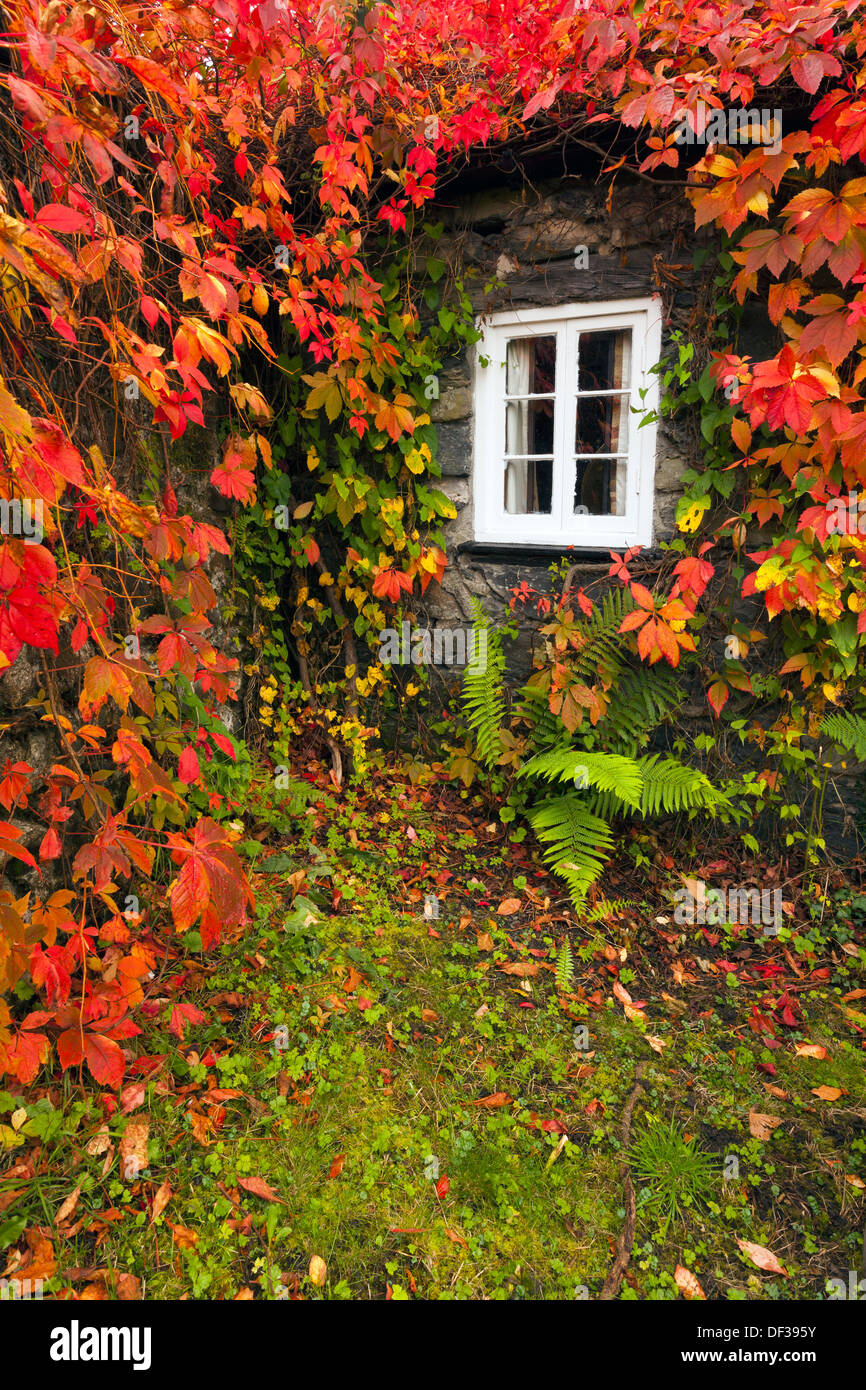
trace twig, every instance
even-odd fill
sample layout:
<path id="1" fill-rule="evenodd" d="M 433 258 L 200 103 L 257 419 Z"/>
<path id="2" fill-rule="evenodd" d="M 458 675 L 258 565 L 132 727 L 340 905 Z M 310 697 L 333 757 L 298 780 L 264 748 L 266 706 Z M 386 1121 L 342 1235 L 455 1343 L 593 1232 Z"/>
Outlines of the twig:
<path id="1" fill-rule="evenodd" d="M 623 1277 L 630 1261 L 634 1239 L 636 1222 L 636 1200 L 627 1158 L 623 1164 L 623 1184 L 625 1203 L 625 1222 L 617 1243 L 617 1254 L 599 1297 L 601 1301 L 611 1301 L 616 1298 Z M 630 1139 L 630 1130 L 633 1110 L 639 1096 L 643 1090 L 642 1080 L 647 1064 L 646 1060 L 637 1065 L 635 1073 L 635 1083 L 624 1110 L 621 1128 L 622 1148 L 627 1151 Z"/>

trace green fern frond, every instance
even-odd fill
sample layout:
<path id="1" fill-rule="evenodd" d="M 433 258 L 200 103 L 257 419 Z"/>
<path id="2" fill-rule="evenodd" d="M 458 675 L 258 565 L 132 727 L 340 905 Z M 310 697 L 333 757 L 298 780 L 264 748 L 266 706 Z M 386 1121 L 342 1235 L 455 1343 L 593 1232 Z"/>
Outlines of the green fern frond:
<path id="1" fill-rule="evenodd" d="M 562 995 L 568 993 L 571 987 L 573 975 L 573 955 L 569 941 L 565 939 L 558 954 L 556 969 L 556 987 Z"/>
<path id="2" fill-rule="evenodd" d="M 866 761 L 866 718 L 853 713 L 840 711 L 825 718 L 820 726 L 821 732 L 828 736 L 841 748 L 854 754 L 858 761 Z"/>
<path id="3" fill-rule="evenodd" d="M 685 765 L 673 758 L 652 753 L 637 760 L 644 781 L 640 809 L 643 816 L 656 816 L 660 811 L 671 814 L 701 809 L 712 811 L 728 803 L 726 797 L 714 787 L 703 773 Z"/>
<path id="4" fill-rule="evenodd" d="M 504 675 L 505 660 L 502 633 L 494 628 L 477 599 L 472 599 L 473 624 L 473 639 L 472 658 L 465 667 L 462 684 L 462 702 L 467 721 L 474 735 L 478 760 L 488 767 L 492 765 L 500 751 L 499 732 L 505 718 Z"/>
<path id="5" fill-rule="evenodd" d="M 634 903 L 629 900 L 619 899 L 608 899 L 604 898 L 585 912 L 582 917 L 582 925 L 591 925 L 597 922 L 609 919 L 634 908 Z"/>
<path id="6" fill-rule="evenodd" d="M 643 787 L 639 765 L 633 760 L 617 754 L 576 750 L 568 748 L 538 754 L 521 767 L 518 775 L 542 777 L 549 781 L 560 780 L 578 786 L 593 787 L 602 793 L 607 793 L 624 805 L 636 810 L 640 807 Z"/>
<path id="7" fill-rule="evenodd" d="M 581 907 L 592 884 L 599 876 L 613 849 L 613 836 L 609 825 L 603 820 L 589 812 L 579 795 L 553 797 L 530 809 L 527 814 L 538 839 L 545 846 L 544 857 L 556 874 L 566 882 L 575 906 Z"/>

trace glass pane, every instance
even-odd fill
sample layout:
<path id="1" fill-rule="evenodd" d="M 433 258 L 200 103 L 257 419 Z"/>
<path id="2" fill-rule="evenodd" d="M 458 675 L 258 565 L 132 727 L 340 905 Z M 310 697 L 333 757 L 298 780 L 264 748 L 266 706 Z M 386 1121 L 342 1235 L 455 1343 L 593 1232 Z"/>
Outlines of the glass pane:
<path id="1" fill-rule="evenodd" d="M 553 465 L 552 460 L 523 459 L 508 461 L 505 471 L 504 510 L 509 515 L 551 514 Z"/>
<path id="2" fill-rule="evenodd" d="M 630 387 L 631 347 L 631 329 L 580 333 L 578 352 L 578 391 L 595 391 L 611 389 L 624 389 Z"/>
<path id="3" fill-rule="evenodd" d="M 506 356 L 506 394 L 510 396 L 551 393 L 555 391 L 556 337 L 551 335 L 539 337 L 513 339 L 508 342 Z"/>
<path id="4" fill-rule="evenodd" d="M 624 516 L 626 511 L 626 485 L 627 461 L 623 459 L 577 459 L 576 464 L 576 475 L 574 499 L 574 514 Z"/>
<path id="5" fill-rule="evenodd" d="M 506 402 L 506 453 L 521 455 L 553 453 L 554 400 Z"/>
<path id="6" fill-rule="evenodd" d="M 595 397 L 578 397 L 576 404 L 576 420 L 575 451 L 581 453 L 614 453 L 628 451 L 629 395 L 621 396 Z"/>

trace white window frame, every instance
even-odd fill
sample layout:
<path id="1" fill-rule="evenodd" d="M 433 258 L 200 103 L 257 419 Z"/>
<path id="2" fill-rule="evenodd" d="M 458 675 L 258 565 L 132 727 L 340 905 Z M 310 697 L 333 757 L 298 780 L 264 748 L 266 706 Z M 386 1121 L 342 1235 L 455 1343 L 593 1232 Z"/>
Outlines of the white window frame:
<path id="1" fill-rule="evenodd" d="M 638 429 L 639 419 L 630 409 L 656 410 L 658 401 L 658 377 L 649 370 L 661 357 L 661 304 L 658 296 L 645 298 L 593 303 L 569 303 L 553 307 L 499 312 L 477 319 L 482 337 L 476 345 L 473 483 L 475 541 L 486 543 L 589 549 L 618 549 L 652 543 L 656 429 L 653 423 Z M 620 516 L 570 515 L 567 507 L 574 494 L 573 449 L 569 447 L 568 429 L 573 447 L 574 400 L 577 394 L 577 348 L 580 332 L 617 330 L 631 328 L 631 372 L 628 423 L 625 514 Z M 557 360 L 554 425 L 553 501 L 551 514 L 508 514 L 504 505 L 506 346 L 509 338 L 555 335 Z"/>

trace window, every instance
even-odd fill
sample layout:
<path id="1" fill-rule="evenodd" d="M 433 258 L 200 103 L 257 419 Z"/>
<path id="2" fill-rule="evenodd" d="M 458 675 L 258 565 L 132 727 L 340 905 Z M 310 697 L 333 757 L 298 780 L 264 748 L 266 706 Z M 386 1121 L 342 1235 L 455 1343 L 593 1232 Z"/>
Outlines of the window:
<path id="1" fill-rule="evenodd" d="M 477 349 L 474 475 L 476 541 L 607 549 L 651 542 L 655 431 L 652 425 L 638 429 L 639 418 L 630 409 L 653 407 L 657 399 L 656 378 L 647 374 L 661 353 L 661 322 L 658 301 L 645 299 L 598 305 L 572 305 L 495 314 L 480 325 L 483 335 Z M 650 387 L 643 403 L 638 391 Z"/>

